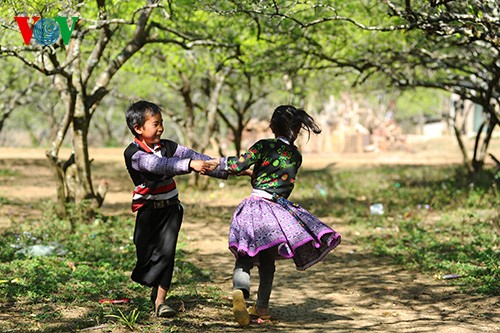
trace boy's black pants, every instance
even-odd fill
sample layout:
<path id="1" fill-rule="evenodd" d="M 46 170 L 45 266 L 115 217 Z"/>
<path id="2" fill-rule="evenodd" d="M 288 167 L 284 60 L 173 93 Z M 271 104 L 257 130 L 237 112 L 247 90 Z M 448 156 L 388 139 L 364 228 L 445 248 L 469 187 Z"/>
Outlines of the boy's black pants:
<path id="1" fill-rule="evenodd" d="M 157 287 L 158 285 L 167 290 L 170 288 L 174 267 L 175 254 L 178 235 L 181 226 L 183 214 L 183 207 L 179 204 L 156 209 L 148 205 L 140 209 L 137 214 L 134 235 L 134 243 L 136 247 L 137 262 L 131 276 L 132 280 L 149 287 Z"/>

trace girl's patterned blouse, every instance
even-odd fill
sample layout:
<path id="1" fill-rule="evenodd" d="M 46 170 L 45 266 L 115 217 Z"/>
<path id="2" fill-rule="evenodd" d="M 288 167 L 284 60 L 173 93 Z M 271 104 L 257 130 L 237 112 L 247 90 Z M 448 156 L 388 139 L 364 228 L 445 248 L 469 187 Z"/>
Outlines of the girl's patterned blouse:
<path id="1" fill-rule="evenodd" d="M 264 190 L 270 193 L 275 193 L 287 198 L 293 190 L 295 180 L 297 172 L 302 162 L 302 157 L 297 147 L 292 144 L 288 144 L 279 139 L 266 139 L 259 141 L 238 157 L 234 156 L 227 158 L 227 166 L 228 170 L 236 173 L 242 172 L 254 164 L 252 182 L 253 188 Z"/>

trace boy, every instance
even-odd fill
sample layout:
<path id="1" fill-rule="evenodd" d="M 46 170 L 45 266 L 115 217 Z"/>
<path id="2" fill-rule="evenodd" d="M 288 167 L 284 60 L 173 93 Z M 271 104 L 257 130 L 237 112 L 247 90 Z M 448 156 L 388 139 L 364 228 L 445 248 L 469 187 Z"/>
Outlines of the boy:
<path id="1" fill-rule="evenodd" d="M 174 266 L 175 253 L 178 234 L 182 223 L 183 208 L 180 204 L 174 179 L 175 175 L 187 174 L 193 171 L 219 178 L 227 179 L 228 173 L 217 168 L 220 162 L 169 140 L 160 140 L 163 130 L 161 108 L 155 104 L 145 101 L 140 101 L 131 105 L 126 112 L 126 118 L 127 124 L 135 139 L 126 149 L 124 153 L 126 167 L 135 186 L 133 193 L 132 210 L 137 213 L 134 234 L 134 243 L 136 247 L 137 261 L 131 277 L 134 281 L 152 288 L 151 299 L 157 317 L 173 317 L 177 312 L 164 303 L 171 283 Z"/>

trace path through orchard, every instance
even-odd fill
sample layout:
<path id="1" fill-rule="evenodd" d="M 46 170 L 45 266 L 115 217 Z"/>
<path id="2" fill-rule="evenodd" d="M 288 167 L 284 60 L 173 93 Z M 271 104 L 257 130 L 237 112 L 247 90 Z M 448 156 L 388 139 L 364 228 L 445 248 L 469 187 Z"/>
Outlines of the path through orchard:
<path id="1" fill-rule="evenodd" d="M 393 264 L 387 259 L 377 257 L 352 244 L 352 240 L 355 236 L 349 229 L 349 225 L 325 217 L 325 221 L 343 235 L 343 243 L 321 262 L 304 272 L 296 271 L 292 261 L 287 260 L 278 262 L 271 302 L 273 320 L 269 323 L 252 323 L 251 329 L 256 332 L 374 332 L 448 332 L 452 333 L 469 332 L 499 332 L 498 298 L 464 295 L 445 281 L 407 271 Z M 231 323 L 231 304 L 229 299 L 233 258 L 227 249 L 227 230 L 218 226 L 212 226 L 199 220 L 195 221 L 187 220 L 183 227 L 190 243 L 190 258 L 200 266 L 212 271 L 213 285 L 228 291 L 227 307 L 217 310 L 205 308 L 198 312 L 197 319 L 210 325 L 223 325 L 226 332 L 242 332 L 235 323 Z M 256 297 L 257 269 L 253 269 L 252 297 Z"/>

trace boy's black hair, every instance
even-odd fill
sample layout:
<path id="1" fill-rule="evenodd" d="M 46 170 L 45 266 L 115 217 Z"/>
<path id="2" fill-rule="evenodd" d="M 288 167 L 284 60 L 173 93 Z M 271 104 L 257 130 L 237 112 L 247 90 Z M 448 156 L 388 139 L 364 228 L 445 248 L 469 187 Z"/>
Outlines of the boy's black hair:
<path id="1" fill-rule="evenodd" d="M 310 131 L 312 131 L 316 134 L 320 134 L 321 130 L 312 117 L 307 114 L 303 109 L 299 109 L 289 105 L 281 105 L 275 109 L 270 122 L 270 128 L 276 136 L 282 136 L 291 141 L 295 139 L 293 135 L 301 129 L 307 130 L 310 137 Z"/>
<path id="2" fill-rule="evenodd" d="M 143 126 L 146 121 L 146 117 L 148 114 L 152 116 L 162 112 L 161 108 L 157 105 L 153 103 L 147 101 L 141 100 L 130 105 L 126 112 L 126 119 L 127 125 L 134 136 L 138 136 L 134 129 L 134 126 Z"/>

